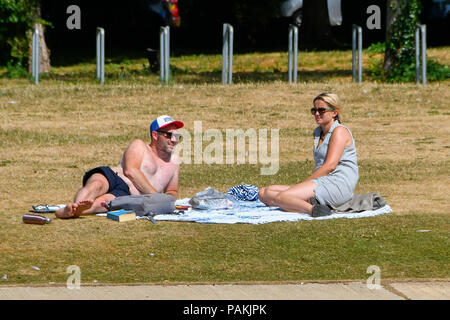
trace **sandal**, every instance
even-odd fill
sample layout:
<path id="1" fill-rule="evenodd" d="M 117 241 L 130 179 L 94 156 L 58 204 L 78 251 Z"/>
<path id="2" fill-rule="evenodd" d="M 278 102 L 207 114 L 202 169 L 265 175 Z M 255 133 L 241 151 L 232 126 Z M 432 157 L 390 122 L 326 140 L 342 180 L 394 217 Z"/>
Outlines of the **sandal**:
<path id="1" fill-rule="evenodd" d="M 45 204 L 43 205 L 38 205 L 32 206 L 32 210 L 29 210 L 29 212 L 38 213 L 53 213 L 57 211 L 57 210 L 66 206 L 67 205 L 62 204 L 56 205 L 49 204 Z"/>

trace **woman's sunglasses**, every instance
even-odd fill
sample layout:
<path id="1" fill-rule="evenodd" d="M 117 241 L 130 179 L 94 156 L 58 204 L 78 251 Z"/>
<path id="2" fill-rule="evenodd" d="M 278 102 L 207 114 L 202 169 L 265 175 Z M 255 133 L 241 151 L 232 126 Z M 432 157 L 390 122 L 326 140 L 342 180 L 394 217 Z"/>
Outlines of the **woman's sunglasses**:
<path id="1" fill-rule="evenodd" d="M 173 137 L 177 143 L 182 141 L 183 137 L 182 134 L 170 132 L 160 130 L 156 130 L 156 132 L 157 132 L 164 135 L 164 136 L 170 140 L 172 140 Z"/>
<path id="2" fill-rule="evenodd" d="M 335 110 L 333 109 L 335 108 L 313 108 L 315 107 L 311 108 L 311 110 L 310 110 L 312 115 L 315 115 L 316 112 L 319 112 L 320 115 L 322 115 L 326 112 Z"/>

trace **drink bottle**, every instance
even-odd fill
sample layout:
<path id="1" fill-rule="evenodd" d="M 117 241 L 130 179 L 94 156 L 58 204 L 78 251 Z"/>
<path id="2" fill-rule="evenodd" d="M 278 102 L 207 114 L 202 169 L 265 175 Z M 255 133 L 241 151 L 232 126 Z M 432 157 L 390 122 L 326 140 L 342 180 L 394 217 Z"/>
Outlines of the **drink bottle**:
<path id="1" fill-rule="evenodd" d="M 23 217 L 23 222 L 29 224 L 38 224 L 42 225 L 51 222 L 51 218 L 48 218 L 41 215 L 27 214 L 26 213 Z"/>

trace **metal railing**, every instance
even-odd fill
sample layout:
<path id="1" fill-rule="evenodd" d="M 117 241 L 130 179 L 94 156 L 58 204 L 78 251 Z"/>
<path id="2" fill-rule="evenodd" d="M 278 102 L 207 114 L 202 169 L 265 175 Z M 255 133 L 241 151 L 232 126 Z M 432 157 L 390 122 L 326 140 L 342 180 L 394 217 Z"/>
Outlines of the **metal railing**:
<path id="1" fill-rule="evenodd" d="M 233 58 L 233 42 L 234 32 L 233 27 L 229 24 L 225 23 L 223 26 L 223 37 L 222 60 L 222 84 L 232 84 L 232 80 Z"/>
<path id="2" fill-rule="evenodd" d="M 39 30 L 37 26 L 36 26 L 33 33 L 32 40 L 32 76 L 34 79 L 35 84 L 39 84 Z"/>
<path id="3" fill-rule="evenodd" d="M 103 28 L 97 27 L 96 32 L 96 79 L 100 80 L 100 82 L 103 86 L 104 82 L 104 77 L 105 71 L 104 73 L 105 59 L 105 41 L 104 39 L 105 33 Z"/>
<path id="4" fill-rule="evenodd" d="M 298 53 L 298 27 L 293 25 L 289 25 L 288 38 L 288 73 L 289 83 L 293 83 L 291 82 L 297 83 L 297 79 Z"/>
<path id="5" fill-rule="evenodd" d="M 353 82 L 356 82 L 357 75 L 358 73 L 358 82 L 361 83 L 362 81 L 362 29 L 361 27 L 354 24 L 352 26 L 352 72 Z M 358 65 L 356 69 L 356 48 L 358 45 Z"/>
<path id="6" fill-rule="evenodd" d="M 415 32 L 415 52 L 416 74 L 416 83 L 419 84 L 420 82 L 420 78 L 422 78 L 422 84 L 426 86 L 427 80 L 426 50 L 426 25 L 417 24 Z M 420 75 L 420 63 L 422 67 L 422 75 Z M 421 56 L 421 64 L 420 61 L 420 54 Z"/>
<path id="7" fill-rule="evenodd" d="M 170 59 L 170 28 L 171 27 L 168 26 L 164 27 L 160 27 L 160 81 L 166 83 L 167 85 L 169 81 Z"/>
<path id="8" fill-rule="evenodd" d="M 415 31 L 415 52 L 416 84 L 427 85 L 427 55 L 426 32 L 426 25 L 417 24 Z M 226 22 L 223 26 L 222 70 L 222 84 L 232 84 L 233 58 L 233 46 L 234 28 Z M 362 29 L 359 25 L 352 24 L 352 81 L 362 83 Z M 289 83 L 297 83 L 298 77 L 298 27 L 291 24 L 288 30 L 288 73 Z M 160 79 L 167 84 L 169 82 L 170 68 L 170 27 L 160 27 Z M 104 85 L 105 77 L 105 32 L 103 28 L 98 27 L 96 30 L 96 76 L 100 83 Z M 31 67 L 32 75 L 35 84 L 39 84 L 39 28 L 35 26 L 32 36 L 32 65 Z"/>

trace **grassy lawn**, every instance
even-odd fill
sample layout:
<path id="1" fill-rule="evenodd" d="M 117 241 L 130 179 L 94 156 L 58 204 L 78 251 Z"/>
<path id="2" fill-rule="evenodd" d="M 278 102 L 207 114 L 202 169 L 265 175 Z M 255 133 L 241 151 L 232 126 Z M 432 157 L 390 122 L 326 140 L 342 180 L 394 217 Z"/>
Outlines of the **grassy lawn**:
<path id="1" fill-rule="evenodd" d="M 32 284 L 65 283 L 69 275 L 65 271 L 70 264 L 81 267 L 81 284 L 108 283 L 278 281 L 368 279 L 367 268 L 371 265 L 380 266 L 382 279 L 413 278 L 448 278 L 450 221 L 449 188 L 450 80 L 429 83 L 425 88 L 412 83 L 388 84 L 372 81 L 366 73 L 362 85 L 353 84 L 351 77 L 351 51 L 334 52 L 300 52 L 299 84 L 287 84 L 287 54 L 278 52 L 235 55 L 233 86 L 221 86 L 221 55 L 176 56 L 171 59 L 172 79 L 169 86 L 159 85 L 159 75 L 147 72 L 147 59 L 107 58 L 106 83 L 104 87 L 95 82 L 95 62 L 53 67 L 51 74 L 42 76 L 38 87 L 26 79 L 7 79 L 5 68 L 0 67 L 0 222 L 0 284 Z M 68 202 L 80 186 L 83 173 L 94 166 L 116 164 L 128 143 L 134 138 L 148 139 L 148 125 L 157 115 L 168 114 L 184 121 L 188 131 L 193 133 L 194 121 L 202 121 L 202 129 L 279 129 L 279 171 L 273 175 L 260 175 L 261 164 L 183 164 L 180 179 L 180 198 L 190 197 L 209 186 L 225 192 L 231 186 L 246 183 L 258 186 L 298 183 L 310 174 L 314 166 L 312 155 L 312 132 L 316 125 L 309 111 L 312 100 L 318 93 L 327 90 L 335 92 L 342 98 L 345 124 L 351 129 L 356 141 L 360 174 L 356 193 L 377 192 L 384 196 L 395 212 L 371 218 L 289 222 L 260 225 L 221 225 L 189 223 L 134 221 L 120 224 L 94 215 L 73 220 L 56 220 L 45 226 L 22 224 L 22 216 L 35 204 Z M 450 48 L 430 48 L 427 55 L 442 64 L 450 65 Z M 365 56 L 363 67 L 367 70 L 368 62 Z"/>

